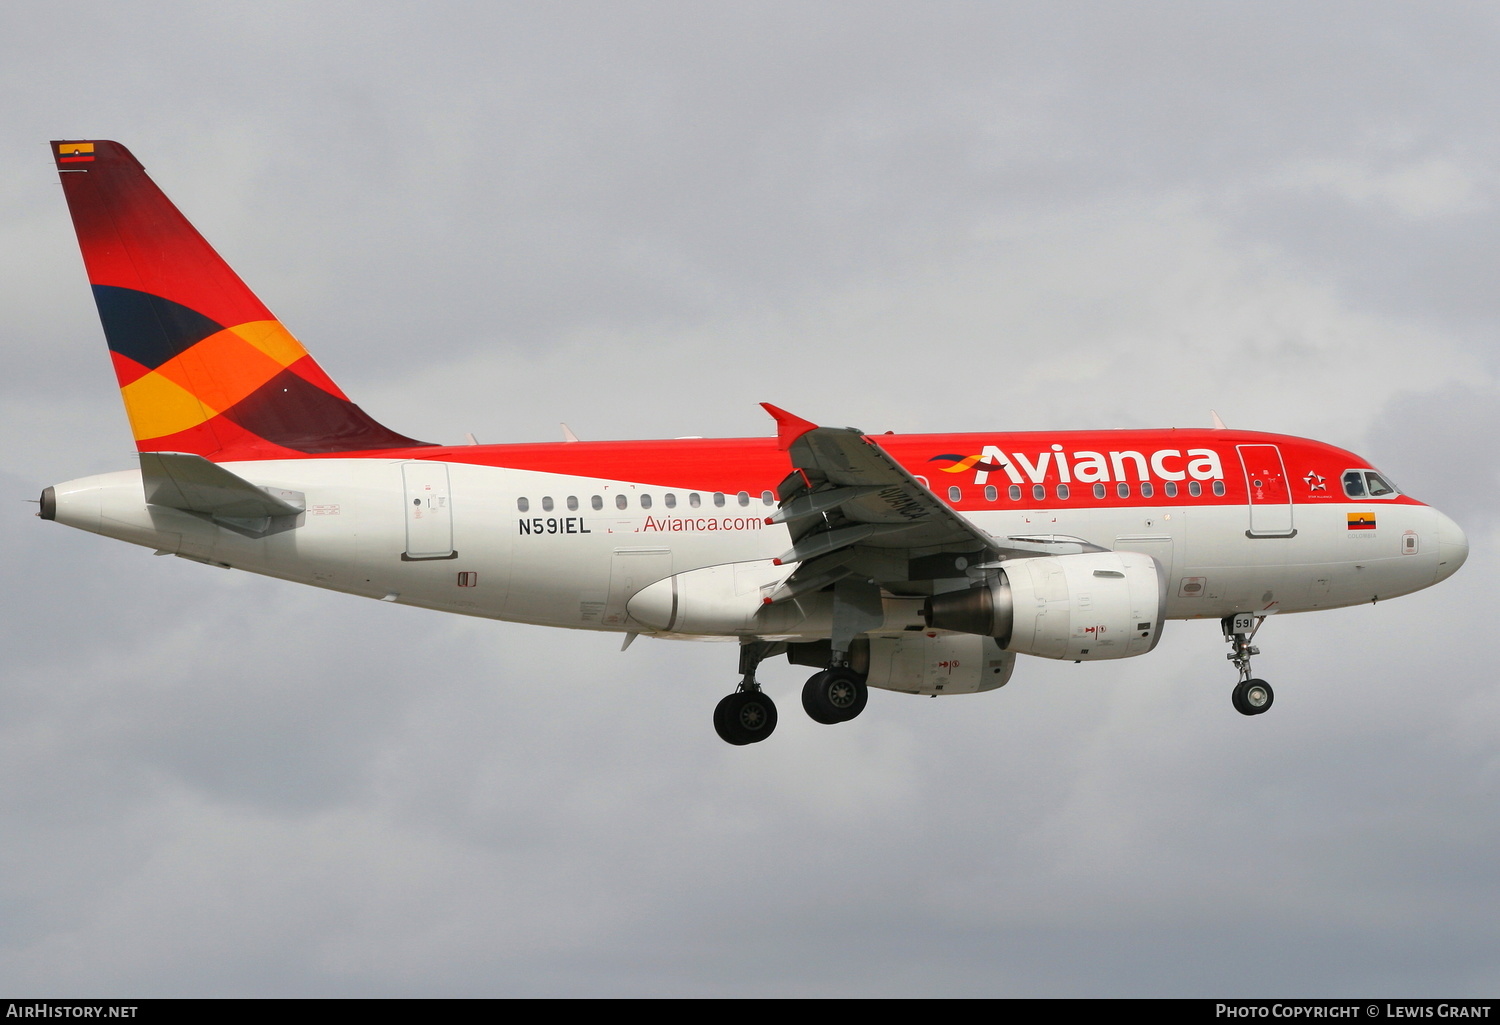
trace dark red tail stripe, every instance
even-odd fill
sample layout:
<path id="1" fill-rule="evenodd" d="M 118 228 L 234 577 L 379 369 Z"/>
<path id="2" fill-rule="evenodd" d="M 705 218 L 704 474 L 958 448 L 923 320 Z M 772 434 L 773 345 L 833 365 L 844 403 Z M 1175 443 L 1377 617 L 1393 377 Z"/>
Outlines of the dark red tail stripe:
<path id="1" fill-rule="evenodd" d="M 285 369 L 296 374 L 302 379 L 341 400 L 347 402 L 348 398 L 338 386 L 310 356 L 295 361 Z"/>
<path id="2" fill-rule="evenodd" d="M 273 443 L 304 453 L 330 453 L 347 451 L 419 447 L 424 444 L 391 431 L 376 422 L 350 401 L 337 398 L 292 372 L 284 370 L 243 400 L 220 414 L 250 432 Z"/>
<path id="3" fill-rule="evenodd" d="M 145 173 L 143 168 L 124 147 L 115 142 L 95 141 L 94 161 L 82 170 L 61 175 L 91 284 L 132 289 L 185 305 L 211 320 L 224 325 L 271 319 L 272 315 Z M 143 252 L 152 255 L 146 262 L 131 258 Z"/>

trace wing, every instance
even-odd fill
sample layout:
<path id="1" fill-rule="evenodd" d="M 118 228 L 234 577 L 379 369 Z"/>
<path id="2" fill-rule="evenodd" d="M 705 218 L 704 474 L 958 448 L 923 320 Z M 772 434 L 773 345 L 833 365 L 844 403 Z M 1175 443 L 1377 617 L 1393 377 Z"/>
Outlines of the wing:
<path id="1" fill-rule="evenodd" d="M 764 402 L 762 406 L 777 420 L 779 446 L 788 452 L 794 469 L 778 488 L 779 507 L 769 521 L 788 525 L 794 544 L 778 561 L 799 566 L 770 599 L 774 603 L 829 586 L 855 574 L 895 594 L 931 594 L 939 582 L 975 576 L 1007 559 L 1105 550 L 1079 539 L 1048 535 L 995 538 L 951 508 L 872 440 L 856 429 L 820 427 Z"/>

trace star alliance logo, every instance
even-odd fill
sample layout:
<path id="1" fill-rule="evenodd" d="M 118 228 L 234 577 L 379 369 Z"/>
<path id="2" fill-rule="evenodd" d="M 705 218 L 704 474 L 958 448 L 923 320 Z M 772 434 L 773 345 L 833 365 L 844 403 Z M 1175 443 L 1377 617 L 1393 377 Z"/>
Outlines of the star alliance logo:
<path id="1" fill-rule="evenodd" d="M 1326 490 L 1325 478 L 1315 472 L 1309 472 L 1304 479 L 1308 486 L 1310 491 Z"/>

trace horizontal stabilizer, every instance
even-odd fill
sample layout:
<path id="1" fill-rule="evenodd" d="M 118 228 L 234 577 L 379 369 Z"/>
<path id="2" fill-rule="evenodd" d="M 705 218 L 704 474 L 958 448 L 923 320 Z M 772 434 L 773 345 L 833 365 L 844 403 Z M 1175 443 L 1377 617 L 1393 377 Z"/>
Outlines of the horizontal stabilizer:
<path id="1" fill-rule="evenodd" d="M 261 521 L 269 518 L 294 517 L 306 510 L 302 493 L 257 486 L 199 455 L 167 452 L 143 452 L 139 455 L 147 504 L 173 508 L 206 515 L 218 520 Z"/>

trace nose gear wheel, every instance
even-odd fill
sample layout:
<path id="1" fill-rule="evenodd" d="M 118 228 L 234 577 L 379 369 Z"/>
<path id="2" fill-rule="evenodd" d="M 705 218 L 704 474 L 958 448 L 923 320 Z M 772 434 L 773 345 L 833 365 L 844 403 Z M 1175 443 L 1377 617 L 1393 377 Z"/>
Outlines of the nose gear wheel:
<path id="1" fill-rule="evenodd" d="M 1235 665 L 1239 675 L 1239 681 L 1232 691 L 1232 704 L 1237 711 L 1246 716 L 1258 715 L 1268 711 L 1274 700 L 1274 693 L 1270 685 L 1263 680 L 1252 678 L 1251 658 L 1261 652 L 1250 643 L 1267 617 L 1243 613 L 1223 618 L 1222 624 L 1225 640 L 1234 649 L 1226 657 Z"/>
<path id="2" fill-rule="evenodd" d="M 1270 708 L 1274 700 L 1274 691 L 1264 680 L 1250 679 L 1237 684 L 1232 693 L 1232 701 L 1237 711 L 1248 716 L 1262 714 Z"/>

